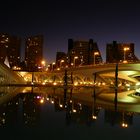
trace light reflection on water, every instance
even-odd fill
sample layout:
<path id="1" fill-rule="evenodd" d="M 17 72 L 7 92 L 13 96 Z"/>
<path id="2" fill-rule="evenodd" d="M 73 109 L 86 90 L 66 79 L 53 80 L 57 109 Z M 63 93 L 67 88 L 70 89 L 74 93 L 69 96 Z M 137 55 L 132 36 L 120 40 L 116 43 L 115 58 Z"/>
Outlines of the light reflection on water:
<path id="1" fill-rule="evenodd" d="M 27 88 L 21 89 L 4 87 L 8 89 L 0 89 L 4 93 L 5 91 L 5 96 L 10 96 L 10 98 L 6 98 L 5 103 L 2 103 L 0 107 L 0 129 L 2 133 L 5 137 L 21 137 L 21 135 L 23 139 L 32 138 L 36 138 L 61 139 L 88 139 L 92 138 L 99 139 L 103 139 L 105 136 L 109 139 L 123 139 L 127 137 L 127 139 L 134 138 L 138 137 L 140 126 L 140 119 L 139 112 L 135 112 L 135 106 L 137 109 L 140 105 L 130 104 L 124 104 L 117 102 L 117 100 L 113 100 L 113 102 L 103 101 L 99 99 L 94 89 L 85 88 L 81 89 L 75 89 L 49 88 L 37 87 L 33 88 L 29 87 Z M 5 99 L 3 95 L 0 100 Z M 8 131 L 9 135 L 5 135 Z M 113 98 L 115 99 L 115 94 Z"/>

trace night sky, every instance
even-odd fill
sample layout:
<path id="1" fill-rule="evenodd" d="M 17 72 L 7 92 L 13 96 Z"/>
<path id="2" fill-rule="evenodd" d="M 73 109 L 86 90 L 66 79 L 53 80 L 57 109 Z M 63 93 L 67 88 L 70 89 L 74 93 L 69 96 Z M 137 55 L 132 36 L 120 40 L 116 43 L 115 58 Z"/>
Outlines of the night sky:
<path id="1" fill-rule="evenodd" d="M 135 43 L 135 53 L 140 59 L 140 39 L 139 41 L 140 33 L 140 5 L 138 0 L 76 0 L 47 0 L 43 1 L 27 0 L 11 0 L 7 1 L 2 1 L 0 4 L 0 32 L 4 32 L 21 37 L 23 41 L 22 44 L 24 44 L 24 39 L 29 36 L 41 34 L 44 35 L 44 56 L 48 63 L 55 61 L 56 51 L 62 51 L 67 52 L 68 43 L 68 39 L 72 38 L 75 40 L 83 39 L 81 40 L 89 40 L 90 38 L 94 39 L 97 43 L 102 54 L 104 61 L 105 60 L 106 43 L 110 43 L 114 40 L 121 42 Z M 24 47 L 24 45 L 21 46 Z"/>

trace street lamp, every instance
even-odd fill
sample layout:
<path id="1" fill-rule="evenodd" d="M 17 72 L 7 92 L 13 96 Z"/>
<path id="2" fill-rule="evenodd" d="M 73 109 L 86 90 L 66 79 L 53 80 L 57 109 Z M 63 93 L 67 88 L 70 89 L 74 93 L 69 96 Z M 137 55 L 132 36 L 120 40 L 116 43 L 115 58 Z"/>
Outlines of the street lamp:
<path id="1" fill-rule="evenodd" d="M 99 52 L 94 52 L 94 66 L 95 64 L 95 56 L 99 55 Z"/>
<path id="2" fill-rule="evenodd" d="M 83 56 L 81 56 L 81 64 L 80 65 L 84 64 L 83 63 Z"/>
<path id="3" fill-rule="evenodd" d="M 63 61 L 64 62 L 63 58 L 60 62 L 60 69 L 62 65 Z"/>
<path id="4" fill-rule="evenodd" d="M 76 65 L 75 64 L 75 60 L 78 59 L 78 56 L 75 56 L 74 59 L 74 63 L 73 61 L 74 68 Z"/>
<path id="5" fill-rule="evenodd" d="M 44 67 L 46 62 L 45 63 L 44 59 L 42 62 L 41 60 L 41 63 Z"/>
<path id="6" fill-rule="evenodd" d="M 54 63 L 53 61 L 52 66 L 52 72 L 54 69 L 55 61 Z"/>
<path id="7" fill-rule="evenodd" d="M 124 61 L 122 62 L 126 63 L 127 62 L 126 59 L 126 51 L 130 50 L 130 48 L 129 47 L 125 47 L 123 48 L 124 52 Z"/>
<path id="8" fill-rule="evenodd" d="M 127 128 L 128 126 L 127 122 L 125 120 L 125 115 L 123 111 L 122 116 L 122 124 L 121 125 L 123 128 Z"/>
<path id="9" fill-rule="evenodd" d="M 48 65 L 46 70 L 51 70 L 51 65 L 50 64 Z"/>
<path id="10" fill-rule="evenodd" d="M 43 59 L 41 62 L 42 66 L 42 70 L 44 70 L 46 63 Z"/>

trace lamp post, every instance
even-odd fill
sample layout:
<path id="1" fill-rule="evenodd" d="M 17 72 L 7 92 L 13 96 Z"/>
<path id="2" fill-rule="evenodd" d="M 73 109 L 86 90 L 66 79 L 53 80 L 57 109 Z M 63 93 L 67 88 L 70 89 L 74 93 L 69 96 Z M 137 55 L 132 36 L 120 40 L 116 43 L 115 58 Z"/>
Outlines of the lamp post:
<path id="1" fill-rule="evenodd" d="M 63 58 L 60 62 L 60 69 L 62 66 L 63 61 L 64 62 Z"/>
<path id="2" fill-rule="evenodd" d="M 74 68 L 76 65 L 75 64 L 75 60 L 78 59 L 78 56 L 75 56 L 74 59 L 74 63 L 73 61 Z"/>
<path id="3" fill-rule="evenodd" d="M 55 61 L 54 63 L 53 61 L 52 66 L 52 72 L 54 69 Z"/>
<path id="4" fill-rule="evenodd" d="M 125 120 L 125 115 L 123 111 L 122 116 L 122 124 L 121 125 L 123 128 L 127 128 L 128 126 L 127 122 Z"/>
<path id="5" fill-rule="evenodd" d="M 94 52 L 94 66 L 95 64 L 95 56 L 99 55 L 99 52 Z"/>
<path id="6" fill-rule="evenodd" d="M 51 65 L 50 64 L 48 65 L 46 70 L 49 70 L 50 72 L 51 68 Z"/>
<path id="7" fill-rule="evenodd" d="M 43 59 L 41 62 L 42 66 L 42 70 L 44 70 L 46 63 Z"/>
<path id="8" fill-rule="evenodd" d="M 40 63 L 43 65 L 45 65 L 45 61 L 44 60 Z"/>
<path id="9" fill-rule="evenodd" d="M 80 65 L 84 64 L 83 63 L 83 54 L 81 57 L 81 61 Z"/>
<path id="10" fill-rule="evenodd" d="M 125 64 L 126 60 L 126 51 L 130 50 L 129 49 L 129 47 L 124 47 L 123 51 L 124 49 L 124 61 L 123 61 Z"/>

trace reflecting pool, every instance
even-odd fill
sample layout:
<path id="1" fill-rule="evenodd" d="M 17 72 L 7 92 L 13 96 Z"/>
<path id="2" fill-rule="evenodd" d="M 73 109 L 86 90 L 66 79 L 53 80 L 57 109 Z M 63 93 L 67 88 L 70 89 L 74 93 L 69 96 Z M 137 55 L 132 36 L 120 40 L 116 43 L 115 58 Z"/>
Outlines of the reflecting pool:
<path id="1" fill-rule="evenodd" d="M 44 139 L 49 140 L 64 139 L 69 140 L 73 139 L 84 140 L 97 139 L 95 140 L 106 139 L 110 140 L 115 139 L 115 140 L 122 139 L 134 139 L 139 138 L 140 124 L 140 97 L 135 95 L 135 91 L 125 91 L 117 93 L 111 91 L 105 91 L 100 89 L 86 88 L 69 88 L 39 87 L 0 87 L 0 125 L 1 137 L 7 139 Z"/>

